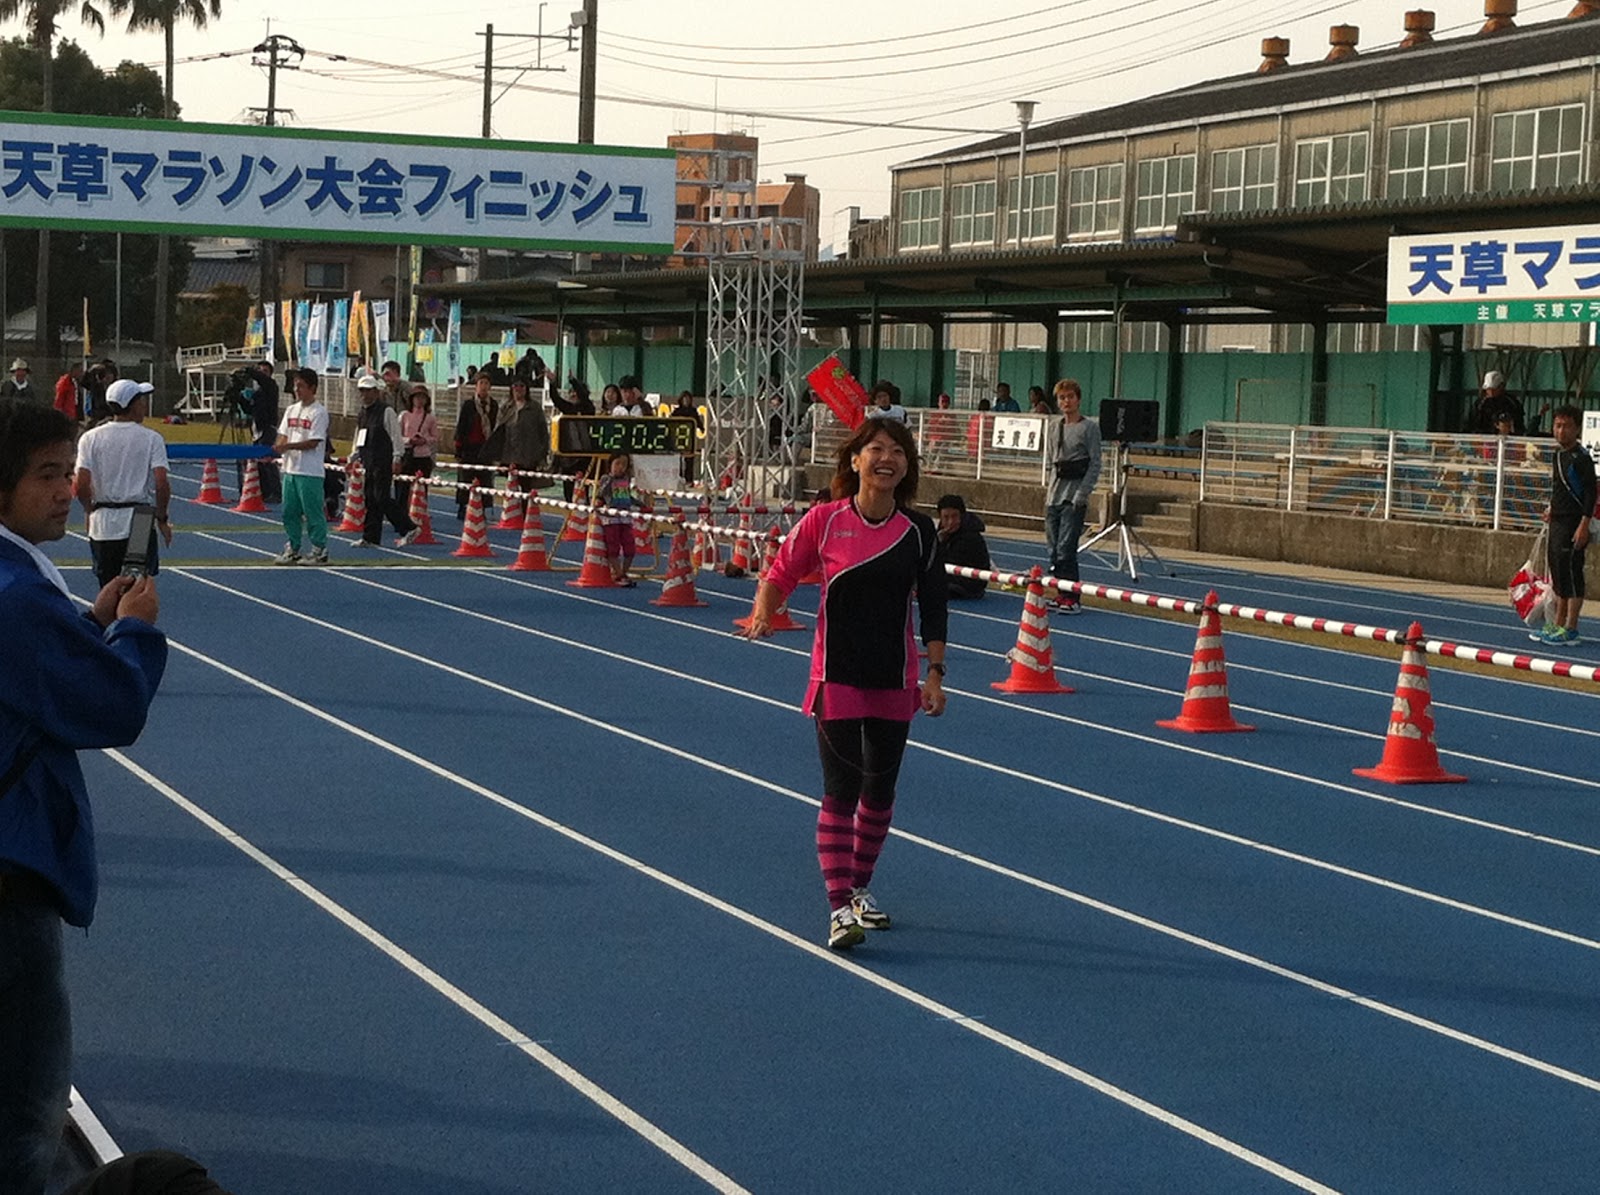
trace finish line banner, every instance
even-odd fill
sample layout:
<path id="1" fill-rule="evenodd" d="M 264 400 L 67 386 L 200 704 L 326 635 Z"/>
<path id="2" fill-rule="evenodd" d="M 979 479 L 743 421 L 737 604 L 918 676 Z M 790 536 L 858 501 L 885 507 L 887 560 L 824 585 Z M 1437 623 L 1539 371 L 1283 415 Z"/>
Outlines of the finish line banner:
<path id="1" fill-rule="evenodd" d="M 1600 320 L 1600 225 L 1477 231 L 1389 238 L 1386 321 L 1392 325 L 1522 322 L 1529 323 L 1579 323 Z"/>
<path id="2" fill-rule="evenodd" d="M 0 226 L 393 243 L 671 254 L 674 246 L 676 156 L 673 150 L 546 144 L 0 112 Z"/>

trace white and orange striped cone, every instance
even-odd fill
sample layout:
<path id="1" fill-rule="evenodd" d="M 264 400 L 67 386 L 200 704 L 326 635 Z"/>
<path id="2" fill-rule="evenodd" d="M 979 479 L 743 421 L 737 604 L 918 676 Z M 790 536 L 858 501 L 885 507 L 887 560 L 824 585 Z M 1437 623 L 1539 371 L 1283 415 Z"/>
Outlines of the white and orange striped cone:
<path id="1" fill-rule="evenodd" d="M 257 462 L 253 459 L 246 461 L 245 474 L 239 502 L 231 509 L 237 513 L 256 513 L 265 512 L 269 509 L 263 500 Z"/>
<path id="2" fill-rule="evenodd" d="M 223 504 L 225 500 L 221 490 L 217 461 L 208 457 L 204 463 L 200 491 L 196 501 L 201 504 Z"/>
<path id="3" fill-rule="evenodd" d="M 780 602 L 769 623 L 771 631 L 802 631 L 807 629 L 804 625 L 795 621 L 788 611 L 786 598 Z M 779 546 L 777 534 L 771 532 L 766 539 L 758 581 L 765 581 L 776 558 Z M 754 615 L 754 608 L 752 614 L 743 618 L 734 620 L 734 626 L 748 630 Z"/>
<path id="4" fill-rule="evenodd" d="M 1055 675 L 1041 567 L 1035 565 L 1030 572 L 1016 644 L 1007 657 L 1011 663 L 1011 673 L 1006 681 L 992 683 L 991 688 L 1002 692 L 1053 694 L 1070 693 L 1074 690 L 1059 683 Z"/>
<path id="5" fill-rule="evenodd" d="M 1209 591 L 1205 599 L 1181 712 L 1175 719 L 1159 720 L 1157 726 L 1194 733 L 1251 732 L 1255 727 L 1238 723 L 1231 714 L 1217 592 Z"/>
<path id="6" fill-rule="evenodd" d="M 484 512 L 482 494 L 479 488 L 475 486 L 471 489 L 467 515 L 463 525 L 462 537 L 458 547 L 450 554 L 454 557 L 469 558 L 492 557 L 493 553 L 488 541 L 486 519 Z"/>
<path id="7" fill-rule="evenodd" d="M 720 552 L 714 535 L 702 526 L 697 528 L 691 562 L 696 570 L 717 570 L 720 563 Z"/>
<path id="8" fill-rule="evenodd" d="M 708 603 L 697 598 L 686 533 L 680 524 L 672 539 L 668 556 L 667 573 L 664 579 L 659 597 L 650 600 L 650 604 L 662 607 L 706 607 Z"/>
<path id="9" fill-rule="evenodd" d="M 357 459 L 351 458 L 347 467 L 346 501 L 341 522 L 335 530 L 342 532 L 363 531 L 366 515 L 366 507 L 364 489 L 364 472 Z"/>
<path id="10" fill-rule="evenodd" d="M 599 509 L 591 508 L 583 560 L 578 577 L 565 583 L 572 587 L 616 587 L 606 552 Z"/>
<path id="11" fill-rule="evenodd" d="M 739 529 L 742 534 L 735 536 L 729 566 L 733 569 L 748 573 L 752 566 L 752 545 L 751 541 L 752 523 L 751 514 L 747 511 L 741 511 Z"/>
<path id="12" fill-rule="evenodd" d="M 1431 692 L 1422 648 L 1423 632 L 1420 623 L 1413 622 L 1407 632 L 1401 666 L 1382 757 L 1376 767 L 1353 769 L 1353 774 L 1394 784 L 1466 782 L 1466 777 L 1444 771 L 1440 764 L 1435 738 L 1435 724 L 1431 714 Z"/>
<path id="13" fill-rule="evenodd" d="M 524 529 L 525 516 L 524 498 L 517 486 L 517 471 L 513 468 L 509 474 L 507 486 L 508 494 L 502 505 L 502 515 L 495 529 L 520 531 Z"/>
<path id="14" fill-rule="evenodd" d="M 650 556 L 652 564 L 656 563 L 656 552 L 653 521 L 655 502 L 653 498 L 646 498 L 641 507 L 642 517 L 634 522 L 633 531 L 635 546 L 635 559 L 641 559 L 646 556 Z"/>
<path id="15" fill-rule="evenodd" d="M 509 567 L 511 571 L 551 571 L 542 531 L 542 515 L 539 508 L 537 498 L 530 497 L 524 516 L 518 555 Z"/>
<path id="16" fill-rule="evenodd" d="M 433 533 L 429 508 L 427 485 L 423 475 L 418 473 L 412 482 L 408 512 L 408 516 L 411 522 L 416 525 L 417 530 L 411 542 L 413 546 L 435 545 L 439 542 Z"/>
<path id="17" fill-rule="evenodd" d="M 567 518 L 563 526 L 558 542 L 586 542 L 587 523 L 578 512 L 569 510 Z M 581 480 L 574 489 L 574 501 L 580 503 L 592 501 L 593 491 Z"/>

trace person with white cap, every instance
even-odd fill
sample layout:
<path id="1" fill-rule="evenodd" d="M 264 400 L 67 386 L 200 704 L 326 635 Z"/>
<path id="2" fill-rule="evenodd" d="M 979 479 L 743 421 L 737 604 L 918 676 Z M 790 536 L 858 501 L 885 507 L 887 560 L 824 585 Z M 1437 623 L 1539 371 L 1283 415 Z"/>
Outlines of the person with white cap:
<path id="1" fill-rule="evenodd" d="M 17 398 L 30 401 L 36 397 L 31 384 L 31 372 L 26 360 L 18 358 L 11 363 L 10 371 L 11 376 L 0 384 L 0 398 Z"/>
<path id="2" fill-rule="evenodd" d="M 1482 380 L 1481 395 L 1475 407 L 1469 430 L 1479 434 L 1492 435 L 1497 434 L 1497 426 L 1503 414 L 1510 414 L 1512 421 L 1512 435 L 1525 435 L 1525 418 L 1521 402 L 1506 394 L 1504 375 L 1498 370 L 1487 371 Z"/>
<path id="3" fill-rule="evenodd" d="M 105 398 L 112 418 L 83 434 L 77 443 L 76 496 L 87 513 L 87 529 L 95 572 L 102 587 L 120 575 L 129 544 L 135 506 L 154 505 L 157 519 L 148 544 L 148 571 L 151 576 L 158 573 L 157 531 L 166 546 L 173 542 L 169 511 L 171 496 L 166 445 L 159 433 L 143 426 L 154 387 L 150 383 L 120 378 L 108 387 Z"/>
<path id="4" fill-rule="evenodd" d="M 359 376 L 356 389 L 363 405 L 357 415 L 353 457 L 360 459 L 363 474 L 366 507 L 362 538 L 356 543 L 357 548 L 380 546 L 383 522 L 386 516 L 398 534 L 397 547 L 408 546 L 419 529 L 394 493 L 393 478 L 400 466 L 403 442 L 398 414 L 386 400 L 384 383 L 369 371 Z"/>

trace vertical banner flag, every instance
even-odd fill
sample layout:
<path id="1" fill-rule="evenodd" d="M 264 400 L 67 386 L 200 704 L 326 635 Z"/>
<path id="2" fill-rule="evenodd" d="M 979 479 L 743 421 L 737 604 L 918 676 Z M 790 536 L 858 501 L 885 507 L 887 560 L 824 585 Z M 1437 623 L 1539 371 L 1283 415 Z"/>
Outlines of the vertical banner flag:
<path id="1" fill-rule="evenodd" d="M 294 347 L 293 355 L 296 366 L 306 367 L 310 360 L 310 301 L 303 299 L 295 302 L 293 318 L 294 322 L 292 342 Z"/>
<path id="2" fill-rule="evenodd" d="M 517 334 L 515 328 L 503 331 L 500 340 L 500 350 L 499 359 L 502 366 L 507 369 L 513 368 L 516 363 Z"/>
<path id="3" fill-rule="evenodd" d="M 447 338 L 447 369 L 451 380 L 461 377 L 461 321 L 462 309 L 460 300 L 453 300 L 450 305 Z"/>
<path id="4" fill-rule="evenodd" d="M 86 295 L 82 301 L 82 331 L 83 353 L 85 358 L 89 357 L 92 353 L 89 313 L 89 300 Z"/>
<path id="5" fill-rule="evenodd" d="M 247 315 L 243 345 L 246 350 L 259 350 L 264 342 L 263 320 L 260 309 L 252 304 Z"/>
<path id="6" fill-rule="evenodd" d="M 390 303 L 386 300 L 374 300 L 371 305 L 371 315 L 373 323 L 373 341 L 375 348 L 375 355 L 380 363 L 388 359 L 389 354 L 390 330 L 389 326 L 390 312 Z"/>
<path id="7" fill-rule="evenodd" d="M 420 245 L 411 245 L 410 250 L 409 270 L 410 282 L 410 308 L 407 341 L 413 351 L 418 343 L 418 319 L 420 299 L 417 293 L 417 288 L 421 281 L 422 267 L 422 249 Z"/>
<path id="8" fill-rule="evenodd" d="M 296 345 L 294 305 L 284 301 L 280 306 L 282 341 L 284 347 L 285 355 L 290 358 L 294 358 Z"/>
<path id="9" fill-rule="evenodd" d="M 325 371 L 327 352 L 326 330 L 328 311 L 326 302 L 316 302 L 311 305 L 306 355 L 303 364 L 320 374 Z"/>
<path id="10" fill-rule="evenodd" d="M 277 312 L 278 304 L 269 302 L 264 304 L 264 333 L 263 358 L 272 362 L 276 362 L 276 347 L 278 316 Z"/>
<path id="11" fill-rule="evenodd" d="M 327 359 L 325 372 L 332 374 L 345 374 L 348 365 L 347 334 L 349 311 L 349 299 L 339 299 L 334 302 L 332 309 L 332 318 L 327 337 Z"/>
<path id="12" fill-rule="evenodd" d="M 420 330 L 417 344 L 414 349 L 415 359 L 419 362 L 431 362 L 433 358 L 433 347 L 435 336 L 434 330 L 431 326 Z"/>
<path id="13" fill-rule="evenodd" d="M 364 309 L 361 290 L 356 290 L 350 302 L 350 317 L 348 327 L 347 346 L 350 356 L 365 356 L 362 335 L 364 324 L 360 314 Z M 377 363 L 368 361 L 369 365 L 375 373 Z"/>
<path id="14" fill-rule="evenodd" d="M 371 312 L 372 303 L 369 301 L 360 303 L 355 314 L 359 321 L 361 341 L 374 373 L 380 368 L 385 358 L 377 349 L 372 327 Z"/>

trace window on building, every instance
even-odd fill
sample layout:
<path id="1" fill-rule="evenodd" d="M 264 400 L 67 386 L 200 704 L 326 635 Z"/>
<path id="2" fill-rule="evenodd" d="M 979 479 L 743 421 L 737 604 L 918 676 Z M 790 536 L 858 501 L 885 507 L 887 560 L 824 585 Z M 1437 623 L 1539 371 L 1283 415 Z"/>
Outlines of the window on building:
<path id="1" fill-rule="evenodd" d="M 1580 181 L 1583 113 L 1581 104 L 1495 115 L 1492 122 L 1491 139 L 1490 188 L 1496 191 L 1520 190 L 1570 185 Z"/>
<path id="2" fill-rule="evenodd" d="M 1273 145 L 1259 145 L 1214 151 L 1212 155 L 1211 172 L 1211 211 L 1220 212 L 1269 209 L 1276 205 L 1277 146 Z"/>
<path id="3" fill-rule="evenodd" d="M 1149 321 L 1129 322 L 1124 325 L 1124 351 L 1134 353 L 1150 353 L 1167 351 L 1170 339 L 1168 328 L 1164 323 Z"/>
<path id="4" fill-rule="evenodd" d="M 936 186 L 903 192 L 901 196 L 901 211 L 899 229 L 899 249 L 938 249 L 940 242 L 940 225 L 942 213 L 942 190 Z"/>
<path id="5" fill-rule="evenodd" d="M 996 184 L 991 181 L 955 185 L 952 189 L 951 201 L 952 213 L 950 243 L 952 247 L 974 245 L 992 246 L 994 241 Z"/>
<path id="6" fill-rule="evenodd" d="M 1298 141 L 1296 145 L 1295 187 L 1294 202 L 1296 206 L 1322 206 L 1364 201 L 1368 196 L 1368 133 L 1363 131 Z"/>
<path id="7" fill-rule="evenodd" d="M 1121 232 L 1124 170 L 1122 162 L 1100 166 L 1080 168 L 1069 171 L 1068 237 L 1118 236 Z"/>
<path id="8" fill-rule="evenodd" d="M 1466 118 L 1421 125 L 1399 127 L 1390 131 L 1388 143 L 1387 196 L 1391 198 L 1464 194 L 1467 190 L 1468 157 L 1470 122 Z"/>
<path id="9" fill-rule="evenodd" d="M 1193 154 L 1140 161 L 1137 165 L 1135 212 L 1135 232 L 1156 232 L 1174 229 L 1181 216 L 1194 209 L 1196 159 Z"/>
<path id="10" fill-rule="evenodd" d="M 1025 179 L 1025 200 L 1022 210 L 1024 221 L 1023 241 L 1030 241 L 1054 238 L 1057 191 L 1057 174 L 1051 172 L 1028 175 Z M 1011 178 L 1007 186 L 1007 240 L 1013 242 L 1017 240 L 1018 218 L 1017 189 L 1016 178 Z"/>
<path id="11" fill-rule="evenodd" d="M 305 288 L 309 290 L 346 290 L 346 267 L 344 263 L 317 262 L 308 261 L 305 265 Z"/>
<path id="12" fill-rule="evenodd" d="M 1115 348 L 1115 324 L 1108 322 L 1074 322 L 1063 324 L 1060 329 L 1060 351 L 1065 352 L 1109 352 Z"/>

